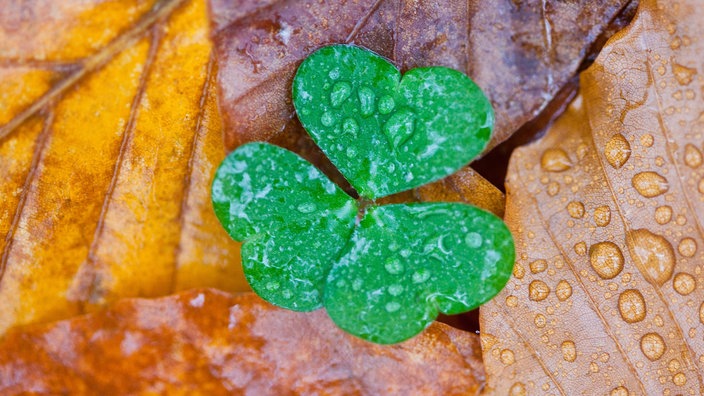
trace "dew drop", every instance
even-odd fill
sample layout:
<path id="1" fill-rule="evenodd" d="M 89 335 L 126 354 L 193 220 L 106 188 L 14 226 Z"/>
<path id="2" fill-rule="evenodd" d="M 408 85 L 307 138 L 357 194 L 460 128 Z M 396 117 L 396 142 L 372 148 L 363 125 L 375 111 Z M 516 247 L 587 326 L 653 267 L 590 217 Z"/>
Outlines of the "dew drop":
<path id="1" fill-rule="evenodd" d="M 699 181 L 698 186 L 698 191 L 702 194 L 704 194 L 704 178 L 703 178 Z"/>
<path id="2" fill-rule="evenodd" d="M 568 341 L 564 341 L 561 345 L 562 355 L 563 353 L 563 359 L 568 362 L 575 362 L 577 355 L 575 342 L 568 340 Z"/>
<path id="3" fill-rule="evenodd" d="M 550 289 L 546 283 L 540 280 L 533 280 L 529 285 L 529 299 L 535 301 L 541 301 L 546 299 L 550 293 Z"/>
<path id="4" fill-rule="evenodd" d="M 697 245 L 695 240 L 691 238 L 683 238 L 678 245 L 678 250 L 681 255 L 685 257 L 693 257 L 695 254 L 697 249 Z"/>
<path id="5" fill-rule="evenodd" d="M 545 150 L 541 158 L 541 166 L 545 171 L 552 172 L 561 172 L 566 170 L 572 167 L 572 163 L 567 154 L 564 150 L 557 148 L 551 148 L 546 150 Z"/>
<path id="6" fill-rule="evenodd" d="M 520 382 L 515 382 L 511 387 L 509 391 L 509 396 L 526 396 L 527 392 L 526 388 L 524 384 Z"/>
<path id="7" fill-rule="evenodd" d="M 412 281 L 415 283 L 422 283 L 426 281 L 430 278 L 430 272 L 426 269 L 420 269 L 416 271 L 415 271 L 412 276 Z"/>
<path id="8" fill-rule="evenodd" d="M 335 69 L 330 70 L 328 74 L 329 78 L 333 80 L 337 80 L 340 76 L 340 70 L 337 68 L 333 68 Z"/>
<path id="9" fill-rule="evenodd" d="M 397 148 L 410 139 L 414 132 L 415 114 L 410 110 L 406 109 L 402 109 L 391 116 L 383 126 L 383 130 L 387 138 L 389 143 L 392 148 Z"/>
<path id="10" fill-rule="evenodd" d="M 480 234 L 473 232 L 469 232 L 465 237 L 465 242 L 468 247 L 472 248 L 476 248 L 480 247 L 483 241 L 483 240 Z"/>
<path id="11" fill-rule="evenodd" d="M 403 264 L 397 259 L 391 259 L 385 264 L 385 268 L 390 274 L 395 275 L 399 274 L 403 272 L 404 268 Z"/>
<path id="12" fill-rule="evenodd" d="M 513 274 L 517 279 L 521 279 L 523 278 L 525 274 L 525 270 L 523 266 L 519 263 L 515 263 Z"/>
<path id="13" fill-rule="evenodd" d="M 500 354 L 500 358 L 502 362 L 506 365 L 510 365 L 514 363 L 515 363 L 515 356 L 512 350 L 508 349 L 503 349 Z"/>
<path id="14" fill-rule="evenodd" d="M 668 191 L 669 185 L 666 178 L 655 172 L 649 171 L 636 174 L 631 181 L 632 185 L 639 194 L 647 198 L 652 198 L 660 195 Z"/>
<path id="15" fill-rule="evenodd" d="M 611 212 L 609 206 L 600 206 L 595 209 L 593 217 L 595 222 L 597 226 L 603 227 L 607 226 L 610 222 L 611 218 Z"/>
<path id="16" fill-rule="evenodd" d="M 556 295 L 560 301 L 564 301 L 568 299 L 572 294 L 573 291 L 571 286 L 566 280 L 562 280 L 560 281 L 559 281 L 556 287 L 556 292 L 555 290 Z"/>
<path id="17" fill-rule="evenodd" d="M 348 118 L 343 121 L 342 126 L 342 132 L 345 134 L 351 135 L 351 137 L 356 138 L 359 130 L 359 126 L 355 120 L 351 118 Z"/>
<path id="18" fill-rule="evenodd" d="M 634 323 L 642 321 L 646 315 L 646 303 L 640 291 L 636 289 L 628 289 L 620 294 L 618 300 L 618 307 L 619 313 L 623 320 L 628 323 Z"/>
<path id="19" fill-rule="evenodd" d="M 547 192 L 550 197 L 554 196 L 558 194 L 560 190 L 560 185 L 556 182 L 552 182 L 548 185 L 547 190 Z"/>
<path id="20" fill-rule="evenodd" d="M 390 313 L 396 312 L 397 311 L 401 308 L 401 304 L 397 302 L 393 301 L 392 302 L 388 302 L 385 306 L 385 310 Z"/>
<path id="21" fill-rule="evenodd" d="M 394 110 L 395 106 L 395 102 L 393 98 L 389 95 L 383 95 L 379 100 L 378 107 L 378 112 L 384 115 L 391 113 Z"/>
<path id="22" fill-rule="evenodd" d="M 696 69 L 690 68 L 679 64 L 672 61 L 672 71 L 677 81 L 680 85 L 685 86 L 691 83 L 695 74 L 697 73 Z"/>
<path id="23" fill-rule="evenodd" d="M 615 134 L 606 144 L 604 153 L 608 162 L 613 168 L 618 169 L 622 167 L 628 160 L 631 154 L 631 149 L 630 144 L 622 134 Z"/>
<path id="24" fill-rule="evenodd" d="M 661 287 L 672 275 L 675 263 L 675 254 L 672 245 L 662 236 L 653 233 L 646 229 L 639 229 L 628 232 L 626 240 L 629 251 L 634 263 L 639 270 L 648 281 Z"/>
<path id="25" fill-rule="evenodd" d="M 673 376 L 673 383 L 678 386 L 683 386 L 686 384 L 687 380 L 686 375 L 682 373 L 678 373 Z"/>
<path id="26" fill-rule="evenodd" d="M 404 291 L 404 287 L 402 285 L 398 284 L 394 284 L 388 287 L 388 293 L 393 296 L 397 296 L 399 295 Z"/>
<path id="27" fill-rule="evenodd" d="M 658 224 L 662 225 L 666 224 L 670 222 L 672 218 L 672 209 L 670 206 L 664 205 L 666 206 L 661 206 L 656 209 L 655 212 L 655 219 Z"/>
<path id="28" fill-rule="evenodd" d="M 266 283 L 265 288 L 270 291 L 278 290 L 280 288 L 280 284 L 278 282 L 274 281 L 271 281 Z"/>
<path id="29" fill-rule="evenodd" d="M 665 343 L 661 335 L 657 333 L 647 333 L 641 338 L 640 345 L 641 350 L 644 355 L 651 361 L 655 361 L 661 358 L 665 352 L 666 348 Z"/>
<path id="30" fill-rule="evenodd" d="M 529 264 L 529 267 L 532 273 L 535 274 L 545 271 L 547 267 L 547 261 L 543 259 L 539 259 L 534 261 Z"/>
<path id="31" fill-rule="evenodd" d="M 293 297 L 293 293 L 289 290 L 283 290 L 281 293 L 284 298 L 287 299 L 291 299 Z"/>
<path id="32" fill-rule="evenodd" d="M 699 317 L 700 323 L 704 324 L 704 302 L 702 302 L 699 308 Z"/>
<path id="33" fill-rule="evenodd" d="M 302 203 L 297 206 L 297 209 L 299 212 L 307 214 L 307 213 L 311 213 L 316 210 L 316 205 L 313 203 Z"/>
<path id="34" fill-rule="evenodd" d="M 506 297 L 505 302 L 506 306 L 511 307 L 516 307 L 518 304 L 518 298 L 515 296 L 511 295 Z"/>
<path id="35" fill-rule="evenodd" d="M 574 245 L 574 249 L 575 253 L 581 256 L 583 256 L 585 255 L 587 251 L 587 247 L 585 242 L 579 242 Z"/>
<path id="36" fill-rule="evenodd" d="M 335 119 L 332 113 L 328 112 L 326 112 L 322 114 L 321 118 L 321 122 L 324 126 L 328 127 L 332 126 L 335 122 Z"/>
<path id="37" fill-rule="evenodd" d="M 696 279 L 692 275 L 688 273 L 680 272 L 675 275 L 673 279 L 673 287 L 677 293 L 683 295 L 687 295 L 693 292 L 696 288 Z"/>
<path id="38" fill-rule="evenodd" d="M 699 167 L 702 163 L 702 154 L 700 150 L 695 146 L 691 144 L 687 144 L 685 147 L 685 151 L 684 158 L 685 164 L 691 168 L 695 168 Z"/>
<path id="39" fill-rule="evenodd" d="M 331 105 L 335 108 L 339 108 L 350 96 L 352 91 L 352 86 L 348 83 L 343 81 L 339 81 L 334 84 L 331 91 L 330 96 Z"/>
<path id="40" fill-rule="evenodd" d="M 629 396 L 629 392 L 628 389 L 622 386 L 620 386 L 611 390 L 610 395 L 611 396 Z"/>
<path id="41" fill-rule="evenodd" d="M 358 96 L 360 101 L 360 105 L 361 111 L 362 116 L 367 117 L 374 113 L 375 95 L 374 91 L 368 87 L 361 87 L 358 92 Z"/>
<path id="42" fill-rule="evenodd" d="M 569 214 L 572 218 L 578 219 L 583 217 L 585 212 L 585 209 L 583 203 L 578 201 L 572 201 L 567 205 L 567 209 Z"/>
<path id="43" fill-rule="evenodd" d="M 356 157 L 357 153 L 356 149 L 353 147 L 348 147 L 346 150 L 346 156 L 351 159 Z"/>
<path id="44" fill-rule="evenodd" d="M 537 314 L 534 318 L 534 324 L 539 328 L 544 328 L 546 324 L 547 323 L 546 318 L 543 314 Z"/>
<path id="45" fill-rule="evenodd" d="M 589 249 L 590 263 L 597 274 L 603 279 L 611 279 L 617 276 L 622 271 L 624 263 L 624 257 L 619 247 L 615 244 L 609 241 L 593 244 Z"/>
<path id="46" fill-rule="evenodd" d="M 647 148 L 652 147 L 654 143 L 654 139 L 652 135 L 650 134 L 645 134 L 641 136 L 640 141 L 642 146 Z"/>
<path id="47" fill-rule="evenodd" d="M 355 291 L 359 291 L 363 285 L 363 282 L 361 278 L 356 278 L 352 283 L 352 289 Z"/>

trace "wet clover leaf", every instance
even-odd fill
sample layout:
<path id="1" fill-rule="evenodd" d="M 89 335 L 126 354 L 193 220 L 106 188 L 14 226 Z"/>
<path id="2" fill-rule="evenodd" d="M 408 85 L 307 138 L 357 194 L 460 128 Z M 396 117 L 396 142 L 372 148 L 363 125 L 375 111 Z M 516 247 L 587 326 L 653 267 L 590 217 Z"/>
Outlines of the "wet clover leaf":
<path id="1" fill-rule="evenodd" d="M 265 300 L 285 308 L 307 312 L 324 306 L 336 325 L 352 334 L 376 343 L 397 343 L 418 334 L 441 313 L 452 314 L 466 312 L 493 298 L 505 285 L 513 267 L 515 253 L 512 236 L 502 219 L 474 206 L 456 203 L 401 204 L 384 206 L 360 205 L 309 163 L 292 152 L 266 143 L 249 143 L 238 148 L 225 159 L 216 173 L 211 193 L 216 214 L 234 240 L 244 241 L 242 256 L 244 272 L 253 289 Z M 494 117 L 489 102 L 469 78 L 453 70 L 436 67 L 410 70 L 402 79 L 396 67 L 374 53 L 353 46 L 332 46 L 319 50 L 303 62 L 294 80 L 294 103 L 303 124 L 363 198 L 379 198 L 447 176 L 470 161 L 487 144 Z"/>
<path id="2" fill-rule="evenodd" d="M 293 102 L 301 123 L 319 146 L 362 197 L 377 198 L 417 187 L 439 179 L 455 172 L 468 163 L 485 148 L 490 138 L 494 117 L 490 102 L 477 85 L 463 73 L 444 67 L 429 67 L 412 69 L 402 76 L 395 66 L 379 55 L 355 46 L 335 45 L 322 48 L 305 59 L 296 73 L 293 84 Z"/>

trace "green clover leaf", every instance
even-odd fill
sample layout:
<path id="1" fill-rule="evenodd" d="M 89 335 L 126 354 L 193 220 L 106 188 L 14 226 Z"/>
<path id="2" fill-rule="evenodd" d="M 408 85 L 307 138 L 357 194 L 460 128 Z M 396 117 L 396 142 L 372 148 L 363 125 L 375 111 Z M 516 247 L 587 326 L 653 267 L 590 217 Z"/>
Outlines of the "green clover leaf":
<path id="1" fill-rule="evenodd" d="M 211 192 L 216 215 L 234 239 L 243 241 L 242 256 L 244 272 L 254 291 L 272 304 L 304 312 L 324 306 L 336 325 L 352 334 L 377 343 L 397 343 L 422 331 L 442 312 L 448 314 L 466 312 L 489 300 L 505 286 L 513 267 L 515 253 L 512 236 L 501 219 L 475 206 L 456 203 L 434 203 L 361 206 L 307 161 L 286 150 L 264 143 L 249 143 L 230 153 L 217 170 Z M 392 64 L 375 54 L 352 46 L 332 46 L 319 50 L 303 62 L 294 80 L 294 103 L 304 126 L 363 198 L 378 198 L 446 176 L 471 160 L 487 144 L 493 119 L 490 105 L 476 85 L 459 72 L 437 67 L 410 70 L 402 79 Z"/>
<path id="2" fill-rule="evenodd" d="M 424 185 L 453 173 L 468 163 L 487 146 L 494 120 L 491 104 L 478 86 L 462 73 L 445 67 L 429 67 L 412 69 L 403 76 L 395 66 L 377 54 L 358 47 L 346 45 L 335 45 L 322 48 L 305 59 L 297 71 L 293 84 L 293 103 L 302 124 L 318 145 L 362 197 L 377 198 Z"/>

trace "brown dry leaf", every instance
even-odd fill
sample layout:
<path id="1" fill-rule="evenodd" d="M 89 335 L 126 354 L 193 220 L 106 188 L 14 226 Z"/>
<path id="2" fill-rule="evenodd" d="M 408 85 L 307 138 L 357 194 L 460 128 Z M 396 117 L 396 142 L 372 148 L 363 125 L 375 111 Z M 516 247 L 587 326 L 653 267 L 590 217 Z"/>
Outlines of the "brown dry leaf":
<path id="1" fill-rule="evenodd" d="M 343 2 L 323 2 L 311 0 L 210 0 L 213 17 L 213 32 L 220 69 L 218 75 L 228 148 L 253 140 L 270 140 L 296 123 L 290 98 L 290 84 L 299 62 L 318 47 L 328 44 L 346 42 L 364 46 L 390 59 L 403 70 L 420 66 L 443 65 L 466 72 L 483 88 L 493 103 L 497 114 L 497 126 L 490 147 L 504 140 L 520 126 L 539 112 L 574 74 L 594 43 L 599 43 L 602 33 L 608 34 L 610 24 L 622 24 L 623 20 L 616 17 L 623 11 L 628 14 L 634 2 L 629 0 L 496 2 L 492 0 L 449 0 L 428 2 L 391 0 L 359 0 Z"/>
<path id="2" fill-rule="evenodd" d="M 642 2 L 634 21 L 605 47 L 595 63 L 582 77 L 582 93 L 540 142 L 516 151 L 510 164 L 506 217 L 516 239 L 518 258 L 513 277 L 504 291 L 481 310 L 484 359 L 487 369 L 489 394 L 636 395 L 646 394 L 703 395 L 704 351 L 704 168 L 702 159 L 704 123 L 704 26 L 704 9 L 694 0 L 676 2 L 650 0 Z"/>
<path id="3" fill-rule="evenodd" d="M 0 394 L 16 394 L 30 391 L 48 394 L 186 394 L 246 394 L 269 395 L 318 394 L 389 394 L 460 395 L 475 394 L 484 382 L 478 337 L 436 323 L 414 339 L 392 346 L 381 346 L 362 341 L 339 330 L 323 312 L 299 313 L 273 307 L 252 294 L 231 295 L 206 288 L 153 300 L 137 299 L 119 301 L 109 310 L 69 320 L 12 331 L 0 343 Z"/>
<path id="4" fill-rule="evenodd" d="M 239 245 L 230 240 L 213 215 L 208 188 L 214 169 L 225 156 L 214 78 L 216 71 L 211 52 L 205 1 L 93 1 L 54 2 L 30 1 L 9 3 L 0 8 L 0 210 L 0 334 L 14 325 L 69 317 L 122 296 L 156 296 L 195 286 L 213 286 L 231 290 L 248 290 L 239 265 Z"/>

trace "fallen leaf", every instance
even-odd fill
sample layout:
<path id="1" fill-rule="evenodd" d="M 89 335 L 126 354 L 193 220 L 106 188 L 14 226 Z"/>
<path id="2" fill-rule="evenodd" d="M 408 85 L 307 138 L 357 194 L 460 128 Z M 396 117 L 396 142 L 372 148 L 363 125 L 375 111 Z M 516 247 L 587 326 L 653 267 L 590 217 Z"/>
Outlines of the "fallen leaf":
<path id="1" fill-rule="evenodd" d="M 137 394 L 149 393 L 188 394 L 350 394 L 418 394 L 459 395 L 476 394 L 484 381 L 478 341 L 475 335 L 459 331 L 442 324 L 434 324 L 416 338 L 393 346 L 383 347 L 360 340 L 338 329 L 322 311 L 299 313 L 273 307 L 252 294 L 230 295 L 217 290 L 195 290 L 153 300 L 131 299 L 120 301 L 108 310 L 69 320 L 12 331 L 0 341 L 0 394 L 31 392 L 57 394 L 74 393 Z"/>
<path id="2" fill-rule="evenodd" d="M 482 345 L 488 378 L 487 394 L 518 395 L 546 393 L 567 395 L 586 394 L 704 394 L 704 278 L 701 271 L 704 260 L 704 167 L 702 163 L 702 132 L 704 125 L 704 65 L 701 61 L 704 13 L 698 1 L 665 2 L 643 1 L 632 24 L 608 42 L 594 64 L 581 77 L 581 94 L 541 141 L 514 152 L 508 176 L 506 220 L 516 237 L 517 258 L 513 277 L 502 294 L 481 309 Z"/>
<path id="3" fill-rule="evenodd" d="M 239 263 L 239 245 L 231 240 L 215 218 L 208 194 L 213 172 L 225 154 L 214 80 L 217 68 L 211 55 L 206 4 L 202 1 L 104 1 L 57 2 L 12 2 L 0 12 L 0 229 L 0 334 L 13 325 L 67 318 L 124 296 L 157 296 L 196 286 L 211 286 L 231 290 L 248 290 Z"/>
<path id="4" fill-rule="evenodd" d="M 367 0 L 326 3 L 315 1 L 240 0 L 236 1 L 210 0 L 213 19 L 213 36 L 220 68 L 218 78 L 226 135 L 226 146 L 231 149 L 249 141 L 270 140 L 296 124 L 290 94 L 291 81 L 300 61 L 320 46 L 336 43 L 353 43 L 370 49 L 388 58 L 404 71 L 416 67 L 437 65 L 451 67 L 467 73 L 485 92 L 492 102 L 496 113 L 497 124 L 489 149 L 504 140 L 521 125 L 539 113 L 574 74 L 602 33 L 609 32 L 610 23 L 624 23 L 618 17 L 622 11 L 632 9 L 630 0 L 611 0 L 568 2 L 533 1 L 497 3 L 489 0 L 432 2 Z"/>

